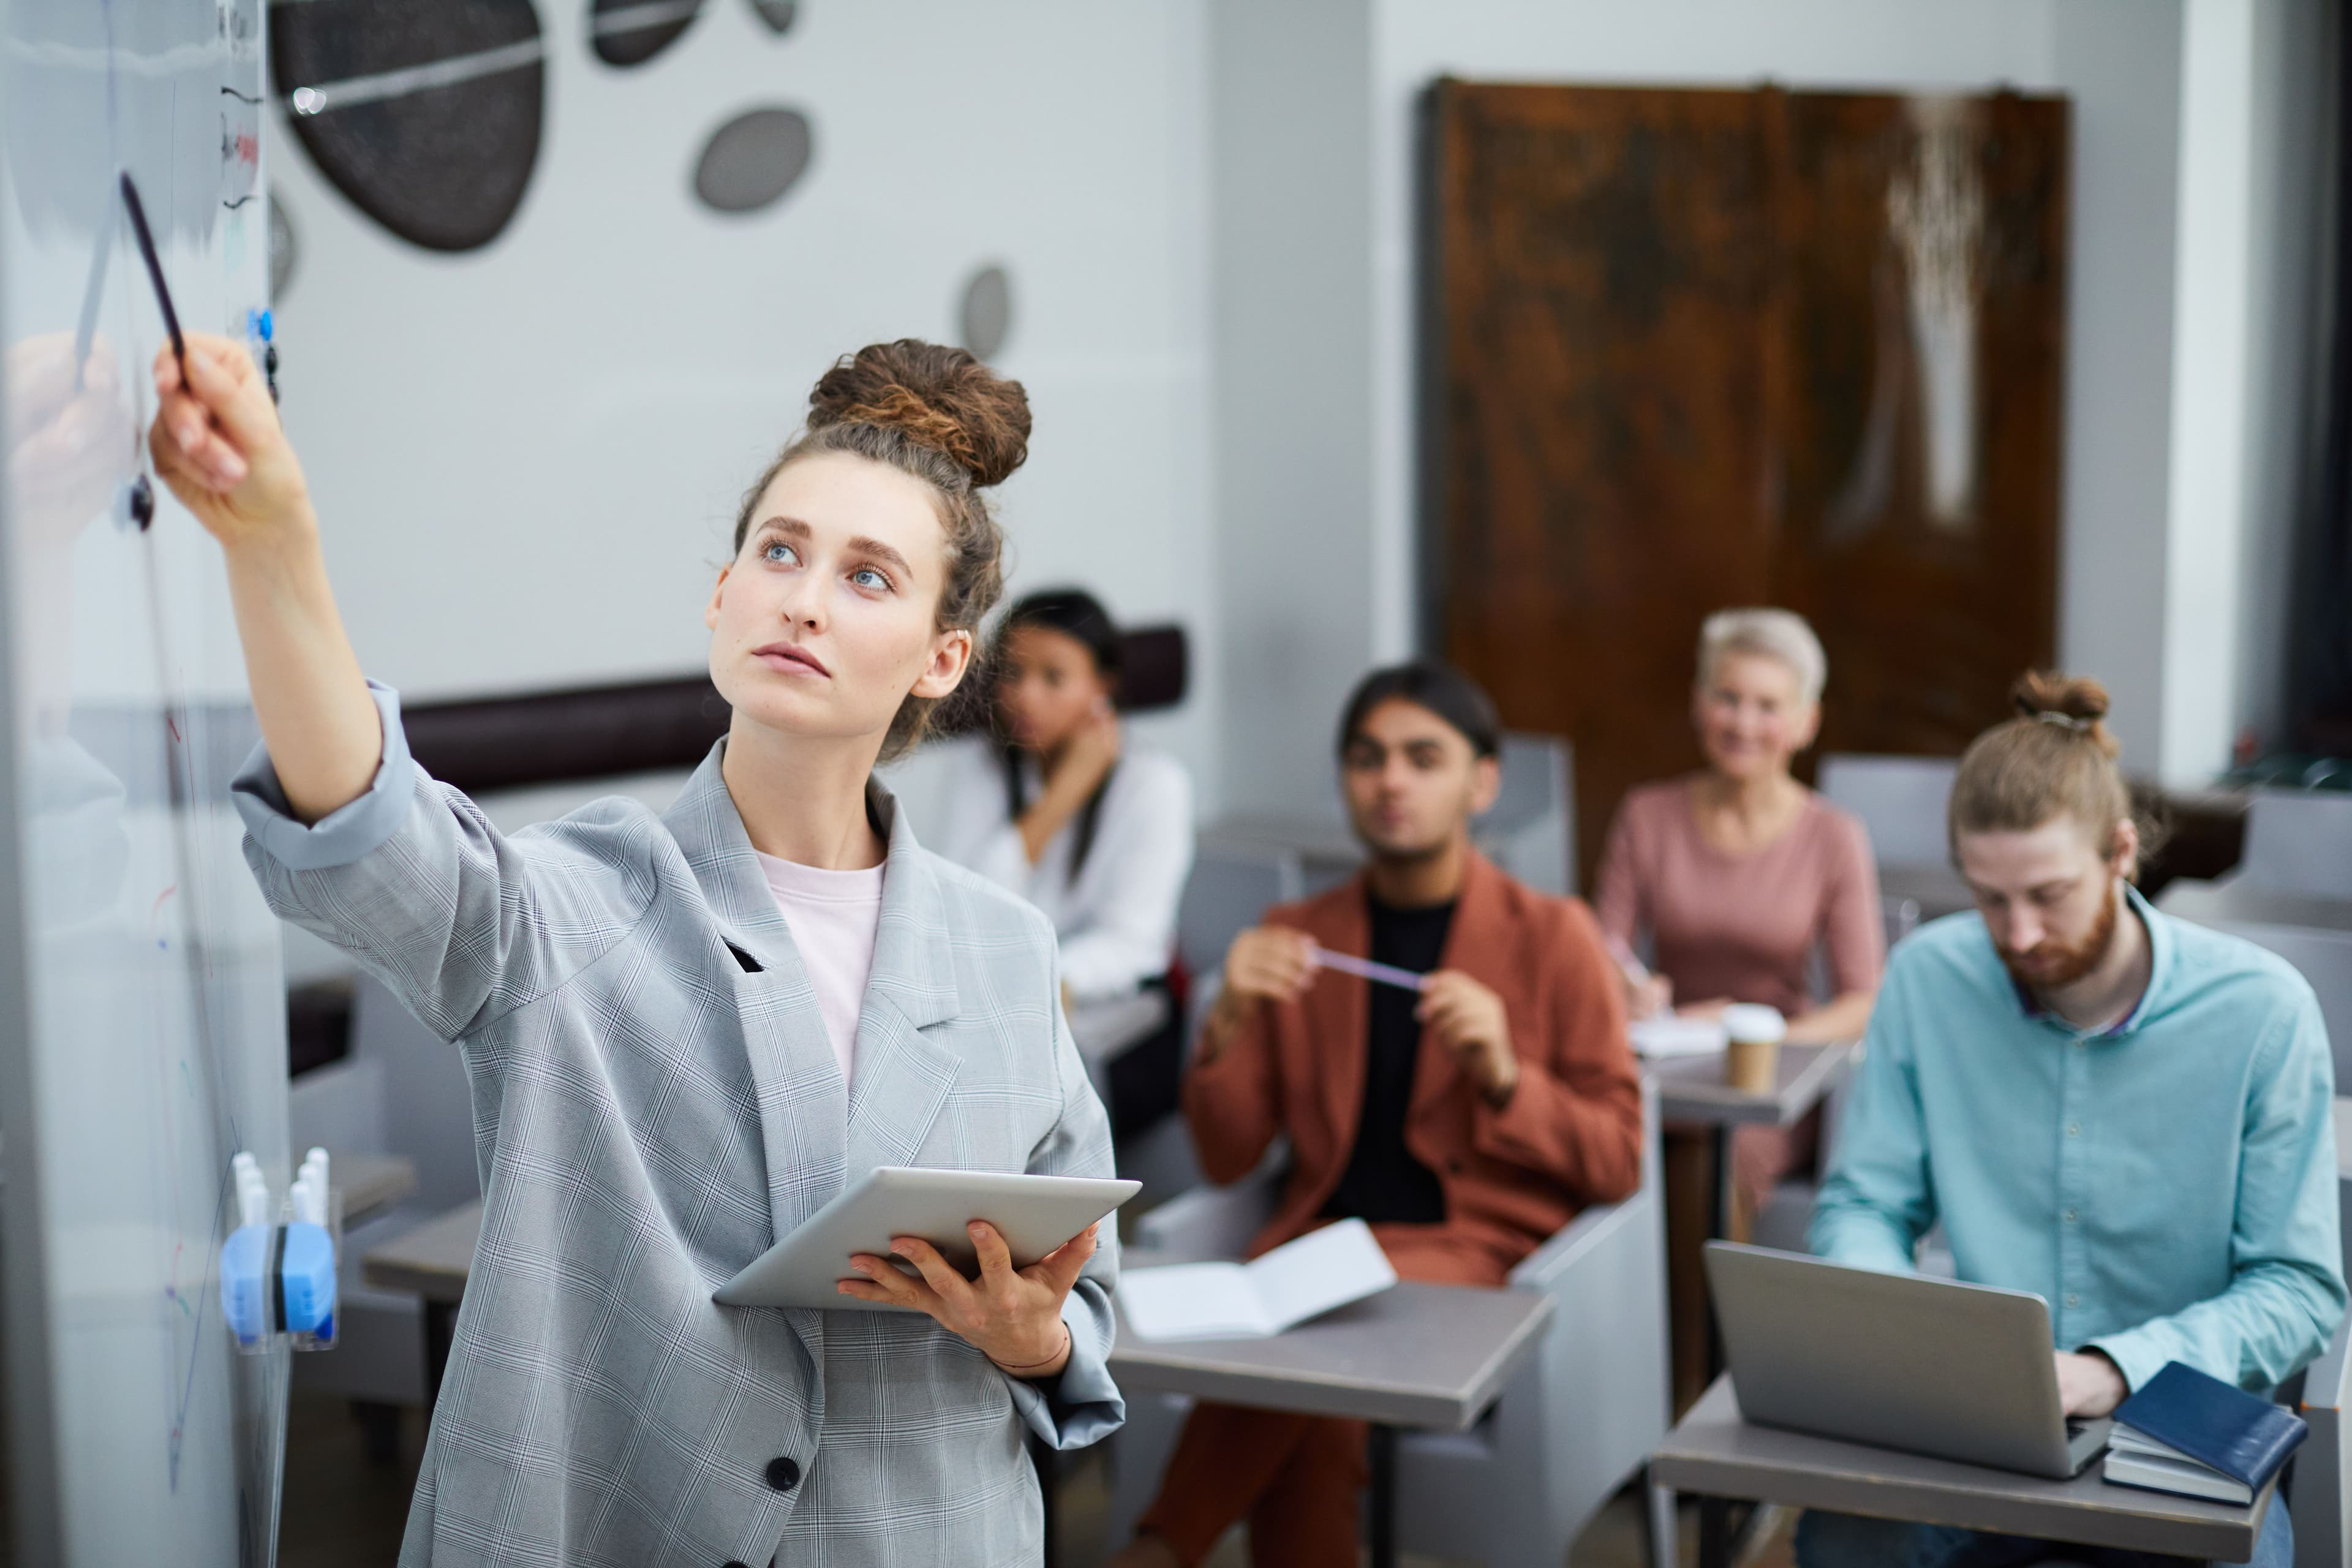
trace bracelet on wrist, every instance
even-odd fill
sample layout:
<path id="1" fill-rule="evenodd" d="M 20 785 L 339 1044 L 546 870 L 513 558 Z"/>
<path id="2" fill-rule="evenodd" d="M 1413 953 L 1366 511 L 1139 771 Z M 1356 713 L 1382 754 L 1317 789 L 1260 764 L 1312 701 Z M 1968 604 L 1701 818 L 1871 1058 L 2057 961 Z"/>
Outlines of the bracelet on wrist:
<path id="1" fill-rule="evenodd" d="M 1062 1344 L 1052 1353 L 1039 1361 L 1029 1363 L 1005 1363 L 992 1357 L 992 1362 L 1001 1370 L 1014 1373 L 1033 1372 L 1051 1364 L 1074 1348 L 1074 1342 L 1067 1322 L 1063 1322 L 1064 1337 Z"/>

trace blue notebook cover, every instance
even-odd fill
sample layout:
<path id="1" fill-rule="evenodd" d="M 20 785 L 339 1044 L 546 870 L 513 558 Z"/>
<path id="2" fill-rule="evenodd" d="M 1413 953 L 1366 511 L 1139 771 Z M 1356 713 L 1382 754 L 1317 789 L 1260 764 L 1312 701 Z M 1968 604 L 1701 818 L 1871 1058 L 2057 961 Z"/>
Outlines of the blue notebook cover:
<path id="1" fill-rule="evenodd" d="M 2300 1416 L 2176 1361 L 2169 1363 L 2115 1411 L 2115 1420 L 2259 1491 L 2308 1436 L 2308 1426 Z"/>

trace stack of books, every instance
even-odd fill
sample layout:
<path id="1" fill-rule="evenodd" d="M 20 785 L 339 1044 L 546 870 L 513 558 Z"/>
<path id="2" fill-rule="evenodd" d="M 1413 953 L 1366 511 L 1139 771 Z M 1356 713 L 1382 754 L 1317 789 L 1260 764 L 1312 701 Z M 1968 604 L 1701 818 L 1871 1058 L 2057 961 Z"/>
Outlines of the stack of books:
<path id="1" fill-rule="evenodd" d="M 2117 1409 L 2102 1474 L 2108 1482 L 2248 1506 L 2308 1436 L 2308 1426 L 2296 1415 L 2179 1363 L 2169 1363 Z"/>

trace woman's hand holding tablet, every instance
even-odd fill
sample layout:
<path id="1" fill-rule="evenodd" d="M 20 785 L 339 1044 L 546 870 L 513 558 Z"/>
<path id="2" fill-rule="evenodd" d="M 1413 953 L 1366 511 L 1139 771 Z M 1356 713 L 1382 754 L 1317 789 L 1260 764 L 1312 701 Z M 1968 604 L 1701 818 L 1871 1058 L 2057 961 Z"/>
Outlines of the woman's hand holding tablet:
<path id="1" fill-rule="evenodd" d="M 984 1352 L 1002 1370 L 1023 1378 L 1048 1378 L 1059 1373 L 1068 1358 L 1071 1341 L 1061 1316 L 1063 1302 L 1097 1246 L 1097 1223 L 1028 1268 L 1016 1270 L 1003 1237 L 988 1222 L 974 1220 L 967 1226 L 982 1268 L 978 1279 L 966 1280 L 931 1244 L 912 1236 L 894 1238 L 890 1250 L 919 1271 L 912 1277 L 885 1258 L 870 1254 L 853 1255 L 850 1265 L 863 1278 L 840 1280 L 838 1290 L 860 1300 L 922 1311 Z"/>

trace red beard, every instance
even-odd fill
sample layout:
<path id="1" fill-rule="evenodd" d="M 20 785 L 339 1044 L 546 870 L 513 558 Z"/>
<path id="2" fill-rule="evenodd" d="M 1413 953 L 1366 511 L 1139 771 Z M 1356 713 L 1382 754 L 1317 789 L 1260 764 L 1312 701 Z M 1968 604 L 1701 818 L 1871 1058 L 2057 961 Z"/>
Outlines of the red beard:
<path id="1" fill-rule="evenodd" d="M 2030 988 L 2043 991 L 2062 988 L 2084 978 L 2105 958 L 2115 938 L 2122 900 L 2110 887 L 2110 894 L 2093 927 L 2080 943 L 2070 946 L 2048 938 L 2022 954 L 1996 943 L 1996 952 L 2015 981 Z"/>

